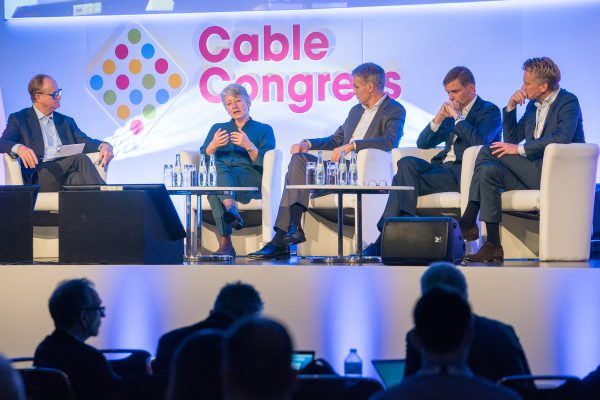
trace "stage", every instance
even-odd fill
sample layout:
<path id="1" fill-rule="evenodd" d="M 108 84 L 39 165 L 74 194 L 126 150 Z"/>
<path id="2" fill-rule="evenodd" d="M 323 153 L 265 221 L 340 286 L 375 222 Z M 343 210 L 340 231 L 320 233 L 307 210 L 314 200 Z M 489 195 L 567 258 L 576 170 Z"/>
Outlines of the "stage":
<path id="1" fill-rule="evenodd" d="M 144 348 L 154 354 L 159 336 L 166 331 L 206 318 L 219 288 L 225 283 L 240 280 L 256 285 L 265 303 L 264 315 L 281 320 L 290 330 L 297 350 L 316 350 L 317 356 L 329 360 L 337 371 L 343 371 L 343 360 L 350 348 L 355 347 L 362 358 L 364 374 L 374 376 L 370 359 L 403 358 L 405 353 L 404 335 L 412 326 L 411 311 L 419 295 L 419 279 L 426 267 L 403 267 L 376 265 L 354 266 L 314 266 L 308 260 L 294 257 L 288 262 L 256 262 L 239 257 L 234 264 L 210 265 L 59 265 L 55 263 L 28 265 L 3 265 L 0 269 L 0 315 L 3 321 L 0 333 L 1 351 L 10 357 L 32 355 L 36 346 L 53 328 L 47 308 L 48 297 L 58 282 L 67 278 L 86 277 L 94 281 L 107 310 L 99 336 L 87 342 L 100 348 Z M 600 363 L 600 289 L 600 262 L 593 260 L 585 263 L 540 263 L 532 261 L 508 261 L 500 266 L 466 266 L 461 268 L 468 280 L 470 302 L 475 312 L 513 325 L 527 354 L 532 371 L 537 374 L 567 373 L 582 376 Z"/>

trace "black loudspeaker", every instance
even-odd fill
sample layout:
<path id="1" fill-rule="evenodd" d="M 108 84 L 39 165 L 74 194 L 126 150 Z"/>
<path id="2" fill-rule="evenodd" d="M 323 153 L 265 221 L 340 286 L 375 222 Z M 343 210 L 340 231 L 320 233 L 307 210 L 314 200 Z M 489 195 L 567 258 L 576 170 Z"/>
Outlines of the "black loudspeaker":
<path id="1" fill-rule="evenodd" d="M 464 257 L 466 248 L 457 221 L 449 217 L 392 217 L 385 220 L 382 235 L 382 262 L 387 265 L 426 265 L 435 261 L 443 261 L 456 262 Z"/>
<path id="2" fill-rule="evenodd" d="M 11 185 L 7 186 L 0 186 L 0 263 L 8 263 L 33 262 L 33 215 L 34 207 L 39 187 L 36 185 Z"/>
<path id="3" fill-rule="evenodd" d="M 185 235 L 184 229 L 164 185 L 107 185 L 109 186 L 66 187 L 59 194 L 59 261 L 63 263 L 118 264 L 181 264 L 183 260 L 183 239 Z"/>

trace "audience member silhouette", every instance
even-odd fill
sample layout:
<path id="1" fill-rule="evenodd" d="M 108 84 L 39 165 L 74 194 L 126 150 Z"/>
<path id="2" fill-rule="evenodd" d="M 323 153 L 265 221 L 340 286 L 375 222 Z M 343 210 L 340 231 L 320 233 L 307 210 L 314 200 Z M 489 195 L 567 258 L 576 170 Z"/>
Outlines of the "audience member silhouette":
<path id="1" fill-rule="evenodd" d="M 7 359 L 6 359 L 0 353 L 0 400 L 26 400 L 24 387 L 20 376 L 11 366 Z"/>
<path id="2" fill-rule="evenodd" d="M 415 376 L 404 379 L 403 382 L 387 391 L 374 396 L 373 400 L 412 399 L 426 400 L 430 399 L 459 400 L 498 400 L 521 399 L 517 394 L 507 389 L 496 386 L 487 380 L 474 376 L 467 364 L 468 349 L 473 336 L 473 322 L 470 308 L 464 296 L 455 291 L 440 287 L 436 287 L 427 291 L 416 304 L 413 315 L 416 327 L 412 339 L 420 353 L 423 362 L 421 367 Z"/>
<path id="3" fill-rule="evenodd" d="M 226 330 L 234 321 L 245 317 L 258 315 L 263 310 L 263 304 L 259 292 L 251 285 L 243 283 L 239 282 L 226 284 L 220 291 L 216 299 L 212 310 L 206 319 L 190 326 L 183 327 L 164 334 L 159 340 L 156 356 L 153 366 L 153 372 L 156 374 L 168 375 L 171 361 L 177 348 L 187 337 L 196 332 L 209 328 Z"/>
<path id="4" fill-rule="evenodd" d="M 514 330 L 511 326 L 498 321 L 473 314 L 473 338 L 468 355 L 468 365 L 475 374 L 495 382 L 508 375 L 531 374 L 524 351 Z M 421 291 L 423 295 L 431 289 L 437 287 L 445 287 L 456 291 L 468 301 L 467 284 L 464 276 L 459 269 L 449 262 L 438 262 L 432 264 L 428 270 L 424 273 L 421 279 Z M 419 354 L 411 340 L 414 330 L 410 330 L 406 338 L 406 363 L 405 376 L 414 375 L 421 366 L 421 360 Z"/>
<path id="5" fill-rule="evenodd" d="M 221 377 L 223 350 L 223 342 L 224 336 L 223 331 L 214 329 L 207 329 L 192 334 L 179 346 L 174 355 L 169 378 L 168 400 L 194 400 L 198 399 L 209 400 L 222 400 L 222 381 Z"/>
<path id="6" fill-rule="evenodd" d="M 288 399 L 295 383 L 295 371 L 291 368 L 292 342 L 285 328 L 275 321 L 263 318 L 250 318 L 239 321 L 230 328 L 226 335 L 223 377 L 225 398 L 229 400 L 279 400 Z"/>
<path id="7" fill-rule="evenodd" d="M 582 379 L 582 400 L 595 400 L 600 398 L 600 364 L 595 371 L 590 372 L 587 376 Z"/>
<path id="8" fill-rule="evenodd" d="M 121 379 L 112 369 L 103 354 L 93 347 L 84 343 L 89 337 L 98 335 L 101 320 L 105 315 L 105 308 L 92 282 L 84 278 L 61 281 L 49 299 L 49 310 L 55 325 L 55 330 L 40 343 L 35 351 L 34 365 L 38 367 L 48 367 L 62 370 L 68 375 L 77 398 L 87 400 L 106 399 L 115 391 Z"/>

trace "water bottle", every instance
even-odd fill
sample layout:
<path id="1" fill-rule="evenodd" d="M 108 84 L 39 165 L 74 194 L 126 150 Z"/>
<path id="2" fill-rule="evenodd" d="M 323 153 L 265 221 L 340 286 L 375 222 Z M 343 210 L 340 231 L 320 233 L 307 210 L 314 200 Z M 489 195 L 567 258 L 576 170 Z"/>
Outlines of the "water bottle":
<path id="1" fill-rule="evenodd" d="M 206 162 L 204 153 L 200 155 L 199 166 L 199 186 L 207 186 L 208 175 L 207 170 Z"/>
<path id="2" fill-rule="evenodd" d="M 208 186 L 212 187 L 217 186 L 217 177 L 216 162 L 216 158 L 214 153 L 210 155 L 210 156 L 208 172 Z"/>
<path id="3" fill-rule="evenodd" d="M 357 160 L 356 152 L 351 150 L 350 156 L 350 164 L 349 169 L 348 184 L 351 185 L 358 185 L 358 181 Z"/>
<path id="4" fill-rule="evenodd" d="M 318 151 L 318 157 L 316 166 L 315 179 L 315 184 L 320 185 L 324 185 L 325 183 L 325 170 L 322 151 Z"/>
<path id="5" fill-rule="evenodd" d="M 344 375 L 351 377 L 358 377 L 362 376 L 362 362 L 361 358 L 357 355 L 357 349 L 351 349 L 349 354 L 346 358 L 344 362 Z"/>
<path id="6" fill-rule="evenodd" d="M 182 186 L 183 184 L 183 174 L 180 156 L 180 154 L 176 154 L 176 160 L 173 171 L 173 186 Z"/>
<path id="7" fill-rule="evenodd" d="M 338 184 L 341 185 L 347 185 L 349 184 L 348 177 L 348 169 L 346 163 L 346 155 L 345 151 L 342 151 L 341 154 L 338 167 L 338 175 L 339 173 Z"/>

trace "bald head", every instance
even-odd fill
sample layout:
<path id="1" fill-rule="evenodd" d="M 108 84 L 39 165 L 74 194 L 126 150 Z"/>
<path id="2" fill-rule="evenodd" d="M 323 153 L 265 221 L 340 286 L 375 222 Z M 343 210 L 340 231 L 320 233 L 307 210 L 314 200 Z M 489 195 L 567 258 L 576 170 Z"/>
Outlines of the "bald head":
<path id="1" fill-rule="evenodd" d="M 467 283 L 465 277 L 457 267 L 451 263 L 447 262 L 437 262 L 430 265 L 430 266 L 423 275 L 420 280 L 421 288 L 421 292 L 423 295 L 433 288 L 440 287 L 458 292 L 465 300 L 468 299 Z"/>

